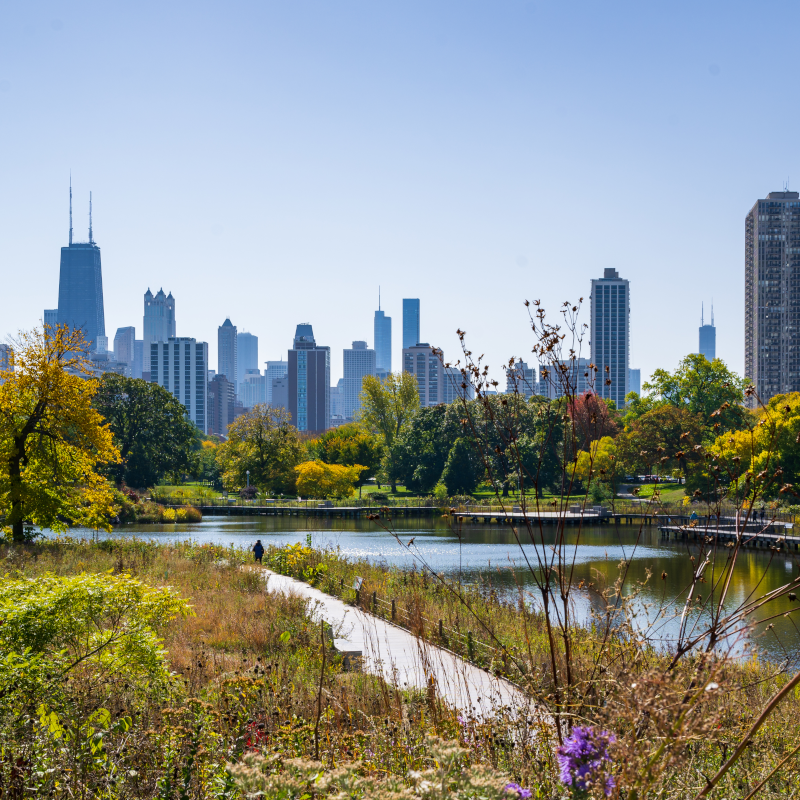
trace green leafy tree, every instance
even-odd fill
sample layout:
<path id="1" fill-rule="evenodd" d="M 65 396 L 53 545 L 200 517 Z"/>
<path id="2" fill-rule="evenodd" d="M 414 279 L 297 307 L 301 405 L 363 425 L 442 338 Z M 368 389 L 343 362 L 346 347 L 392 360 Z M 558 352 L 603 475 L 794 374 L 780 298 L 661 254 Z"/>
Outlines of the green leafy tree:
<path id="1" fill-rule="evenodd" d="M 666 474 L 678 470 L 688 479 L 702 459 L 701 453 L 704 430 L 702 416 L 691 412 L 686 408 L 665 404 L 656 407 L 644 414 L 625 430 L 616 440 L 616 455 L 622 467 L 631 473 Z"/>
<path id="2" fill-rule="evenodd" d="M 392 451 L 392 461 L 396 476 L 412 491 L 424 494 L 432 492 L 442 475 L 450 450 L 461 433 L 461 428 L 457 404 L 446 406 L 442 404 L 434 407 L 421 408 L 407 424 L 395 441 Z"/>
<path id="3" fill-rule="evenodd" d="M 359 490 L 366 479 L 375 476 L 380 467 L 384 453 L 383 441 L 360 424 L 350 423 L 327 431 L 317 440 L 316 447 L 320 460 L 326 463 L 347 466 L 359 465 L 364 468 L 358 483 Z"/>
<path id="4" fill-rule="evenodd" d="M 217 459 L 221 470 L 224 485 L 235 490 L 247 484 L 246 472 L 250 470 L 250 483 L 263 490 L 284 493 L 294 493 L 296 486 L 296 475 L 295 468 L 303 459 L 304 449 L 296 429 L 291 424 L 291 416 L 285 409 L 260 404 L 235 419 L 228 429 L 228 440 L 217 447 Z"/>
<path id="5" fill-rule="evenodd" d="M 705 429 L 704 438 L 711 443 L 717 435 L 727 432 L 746 429 L 751 419 L 751 413 L 743 406 L 744 394 L 747 382 L 728 368 L 722 360 L 716 358 L 710 363 L 703 355 L 693 354 L 683 359 L 673 374 L 661 369 L 656 370 L 648 382 L 642 387 L 651 394 L 654 401 L 685 409 L 691 414 L 699 415 Z M 712 417 L 720 409 L 720 414 Z"/>
<path id="6" fill-rule="evenodd" d="M 449 495 L 470 494 L 474 492 L 483 476 L 484 470 L 483 464 L 479 453 L 474 446 L 463 437 L 459 437 L 452 446 L 449 453 L 441 475 L 441 479 L 447 489 Z"/>
<path id="7" fill-rule="evenodd" d="M 125 574 L 83 574 L 67 577 L 45 574 L 34 579 L 8 578 L 0 584 L 0 694 L 0 706 L 8 707 L 18 703 L 33 702 L 40 704 L 40 714 L 57 715 L 49 721 L 51 729 L 64 723 L 59 713 L 66 689 L 65 682 L 73 671 L 80 669 L 83 675 L 92 675 L 107 687 L 118 681 L 130 682 L 142 688 L 157 680 L 168 681 L 169 675 L 159 634 L 170 619 L 191 614 L 188 605 L 169 588 L 154 589 Z"/>
<path id="8" fill-rule="evenodd" d="M 87 377 L 91 374 L 86 357 L 87 346 L 79 330 L 58 326 L 45 334 L 40 330 L 21 334 L 15 345 L 12 368 L 0 372 L 0 513 L 15 542 L 26 540 L 25 522 L 62 531 L 71 523 L 110 529 L 109 519 L 114 509 L 113 488 L 102 473 L 117 463 L 120 457 L 111 433 L 93 404 L 98 382 Z"/>
<path id="9" fill-rule="evenodd" d="M 366 376 L 362 383 L 360 421 L 366 428 L 382 439 L 385 449 L 385 470 L 392 485 L 392 490 L 396 491 L 397 478 L 395 473 L 392 450 L 395 441 L 405 426 L 418 410 L 420 403 L 416 377 L 406 372 L 389 374 L 383 382 L 374 376 Z"/>
<path id="10" fill-rule="evenodd" d="M 109 471 L 117 482 L 140 488 L 152 487 L 168 474 L 176 474 L 182 471 L 193 471 L 192 466 L 200 445 L 195 426 L 188 417 L 184 406 L 173 394 L 163 387 L 140 379 L 127 378 L 115 373 L 104 373 L 93 404 L 109 425 L 122 458 L 121 462 L 112 466 Z"/>

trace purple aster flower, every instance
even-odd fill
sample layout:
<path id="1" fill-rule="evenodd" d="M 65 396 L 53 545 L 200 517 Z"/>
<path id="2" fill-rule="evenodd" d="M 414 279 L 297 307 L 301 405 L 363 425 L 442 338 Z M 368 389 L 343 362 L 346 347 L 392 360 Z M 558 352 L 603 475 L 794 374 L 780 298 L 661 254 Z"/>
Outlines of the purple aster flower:
<path id="1" fill-rule="evenodd" d="M 562 783 L 582 791 L 588 790 L 587 783 L 602 785 L 606 797 L 610 796 L 615 785 L 614 777 L 605 769 L 605 762 L 611 762 L 611 757 L 607 748 L 616 741 L 614 735 L 606 731 L 600 732 L 588 727 L 574 727 L 571 734 L 558 750 L 557 756 L 560 768 L 560 778 Z"/>
<path id="2" fill-rule="evenodd" d="M 511 783 L 505 784 L 504 791 L 506 793 L 514 793 L 515 798 L 521 798 L 525 800 L 532 797 L 532 792 L 529 790 L 522 787 L 517 783 Z"/>

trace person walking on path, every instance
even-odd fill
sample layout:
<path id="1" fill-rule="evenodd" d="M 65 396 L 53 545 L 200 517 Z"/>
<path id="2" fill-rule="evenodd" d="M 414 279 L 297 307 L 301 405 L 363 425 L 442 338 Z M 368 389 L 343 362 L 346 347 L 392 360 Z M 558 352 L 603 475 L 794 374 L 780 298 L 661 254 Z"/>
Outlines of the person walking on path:
<path id="1" fill-rule="evenodd" d="M 254 559 L 260 564 L 262 563 L 262 559 L 264 552 L 264 548 L 259 539 L 257 541 L 251 551 L 254 553 Z"/>

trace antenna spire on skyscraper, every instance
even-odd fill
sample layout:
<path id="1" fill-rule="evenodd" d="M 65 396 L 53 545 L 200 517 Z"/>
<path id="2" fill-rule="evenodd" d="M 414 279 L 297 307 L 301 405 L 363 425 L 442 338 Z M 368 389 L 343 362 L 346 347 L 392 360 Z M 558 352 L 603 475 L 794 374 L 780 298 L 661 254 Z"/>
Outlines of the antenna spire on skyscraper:
<path id="1" fill-rule="evenodd" d="M 89 218 L 89 243 L 93 243 L 92 224 L 92 194 L 90 190 Z"/>
<path id="2" fill-rule="evenodd" d="M 73 235 L 72 212 L 72 199 L 71 176 L 71 169 L 70 172 L 70 188 L 69 192 L 70 196 L 69 213 L 70 217 L 69 238 L 69 245 L 71 246 L 73 242 Z"/>

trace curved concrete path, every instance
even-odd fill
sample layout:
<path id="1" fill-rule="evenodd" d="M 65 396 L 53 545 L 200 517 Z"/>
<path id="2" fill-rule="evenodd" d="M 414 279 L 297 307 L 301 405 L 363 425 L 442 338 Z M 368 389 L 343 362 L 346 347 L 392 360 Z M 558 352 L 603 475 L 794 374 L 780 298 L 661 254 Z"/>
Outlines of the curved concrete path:
<path id="1" fill-rule="evenodd" d="M 333 627 L 335 638 L 346 642 L 337 642 L 337 649 L 359 651 L 362 655 L 362 670 L 383 677 L 389 684 L 401 688 L 429 689 L 432 680 L 436 695 L 448 705 L 456 709 L 467 719 L 483 720 L 504 713 L 527 727 L 541 717 L 529 697 L 506 680 L 494 676 L 446 650 L 421 640 L 409 632 L 389 622 L 360 610 L 295 579 L 264 569 L 268 590 L 307 598 L 318 616 Z"/>

